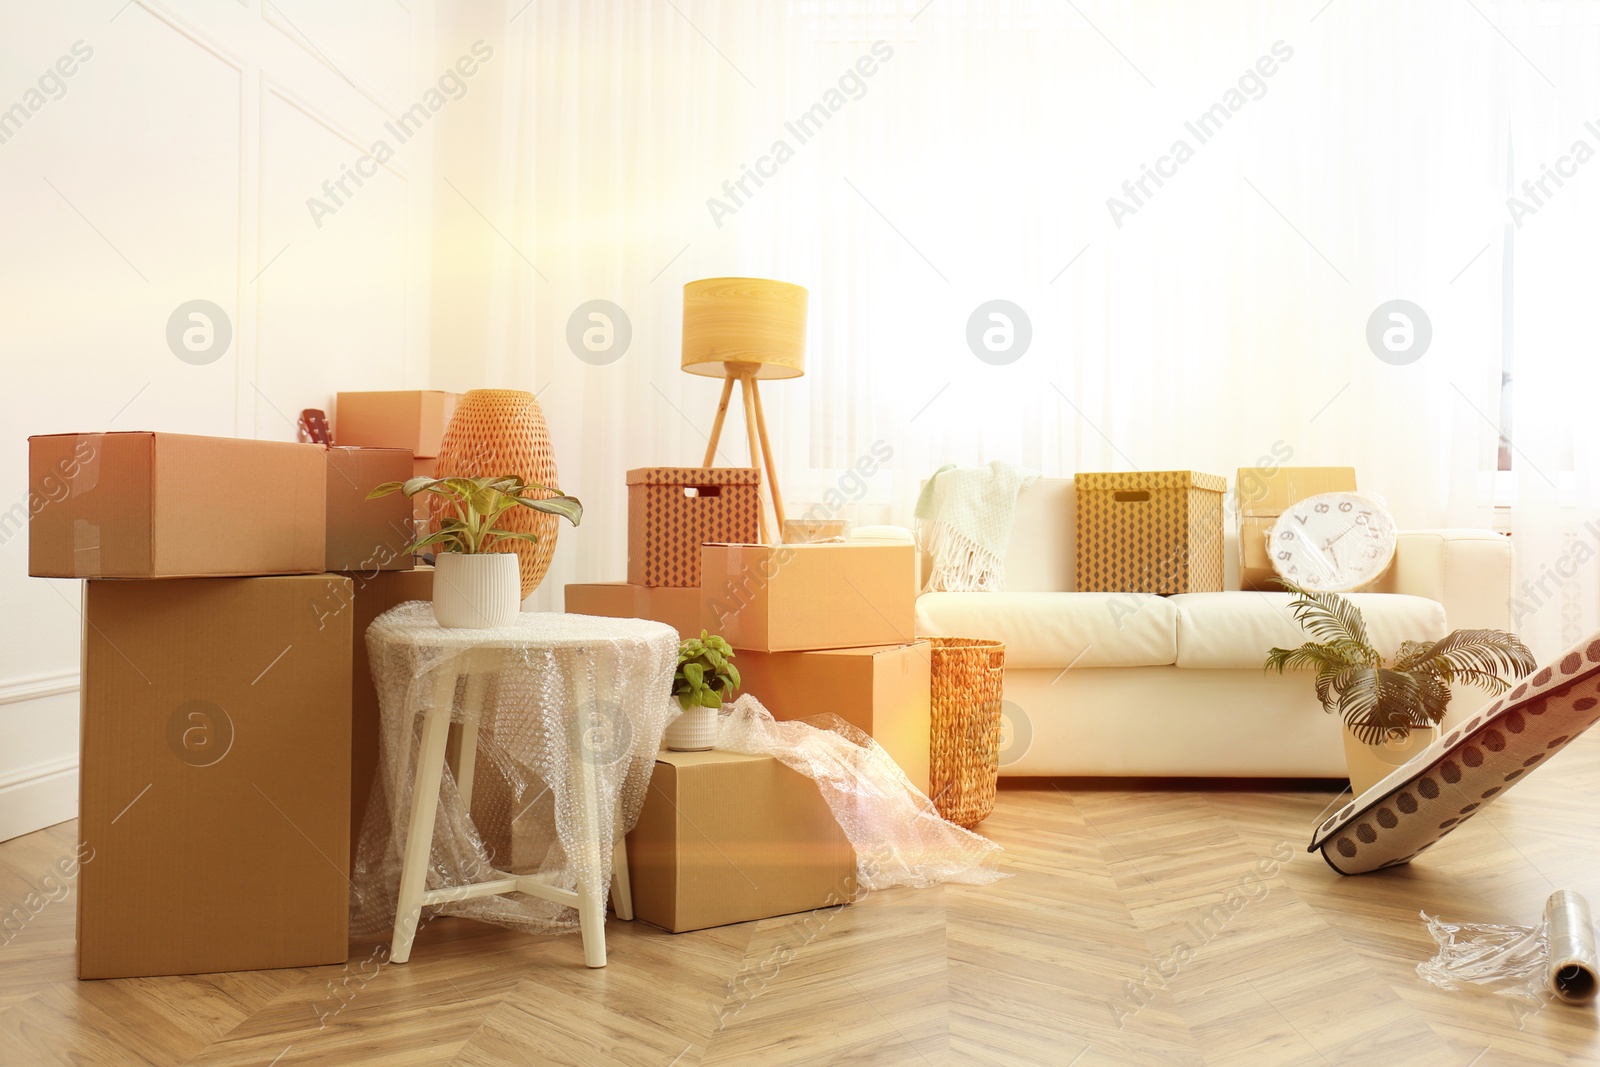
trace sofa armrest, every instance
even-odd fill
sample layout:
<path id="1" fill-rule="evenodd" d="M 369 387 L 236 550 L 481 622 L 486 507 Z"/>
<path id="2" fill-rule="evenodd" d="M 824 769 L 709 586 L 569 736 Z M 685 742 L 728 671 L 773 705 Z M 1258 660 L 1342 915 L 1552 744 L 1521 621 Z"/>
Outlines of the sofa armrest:
<path id="1" fill-rule="evenodd" d="M 1392 568 L 1373 586 L 1373 591 L 1409 594 L 1428 598 L 1443 604 L 1450 628 L 1488 628 L 1510 630 L 1513 587 L 1512 545 L 1508 538 L 1490 531 L 1474 529 L 1439 529 L 1400 532 Z"/>

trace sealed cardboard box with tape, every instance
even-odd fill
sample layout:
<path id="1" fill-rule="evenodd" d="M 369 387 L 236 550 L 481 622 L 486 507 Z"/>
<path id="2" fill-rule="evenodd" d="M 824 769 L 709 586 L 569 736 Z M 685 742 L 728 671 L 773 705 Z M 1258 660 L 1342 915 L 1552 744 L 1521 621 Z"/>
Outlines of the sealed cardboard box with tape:
<path id="1" fill-rule="evenodd" d="M 1246 590 L 1277 590 L 1267 542 L 1272 528 L 1283 512 L 1300 501 L 1322 493 L 1357 490 L 1354 467 L 1259 467 L 1238 469 L 1235 486 L 1235 496 L 1239 518 L 1240 586 Z"/>
<path id="2" fill-rule="evenodd" d="M 774 652 L 906 644 L 914 639 L 916 552 L 911 544 L 842 544 L 767 545 L 710 544 L 702 547 L 701 625 L 725 638 L 734 648 Z"/>
<path id="3" fill-rule="evenodd" d="M 87 582 L 84 595 L 79 835 L 85 857 L 78 880 L 78 973 L 81 978 L 132 977 L 307 966 L 343 962 L 348 952 L 351 661 L 352 581 L 341 575 Z"/>
<path id="4" fill-rule="evenodd" d="M 626 838 L 635 917 L 670 931 L 681 932 L 771 917 L 846 903 L 857 895 L 855 853 L 814 782 L 771 757 L 717 751 L 688 753 L 660 752 L 636 828 Z"/>
<path id="5" fill-rule="evenodd" d="M 569 584 L 565 588 L 565 610 L 570 613 L 616 618 L 639 618 L 660 622 L 673 627 L 684 638 L 698 636 L 703 628 L 700 617 L 700 595 L 698 587 L 644 586 L 623 582 Z"/>
<path id="6" fill-rule="evenodd" d="M 127 432 L 40 435 L 29 438 L 29 575 L 70 578 L 134 578 L 321 573 L 325 568 L 326 461 L 319 445 L 163 433 Z"/>
<path id="7" fill-rule="evenodd" d="M 929 641 L 919 641 L 911 644 L 800 652 L 737 651 L 734 662 L 741 674 L 741 692 L 752 695 L 779 720 L 800 719 L 831 712 L 873 737 L 920 791 L 928 792 L 931 715 L 931 655 Z"/>

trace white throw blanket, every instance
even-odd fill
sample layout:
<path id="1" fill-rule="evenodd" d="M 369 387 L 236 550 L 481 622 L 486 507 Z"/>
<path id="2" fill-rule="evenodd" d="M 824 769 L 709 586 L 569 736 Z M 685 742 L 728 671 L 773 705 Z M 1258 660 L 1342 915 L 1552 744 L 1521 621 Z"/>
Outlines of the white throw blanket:
<path id="1" fill-rule="evenodd" d="M 1039 473 L 1002 461 L 993 461 L 987 467 L 958 469 L 952 465 L 940 469 L 926 482 L 917 504 L 914 516 L 926 527 L 925 547 L 933 556 L 927 591 L 1002 591 L 1004 584 L 1003 557 L 1010 540 L 1017 494 L 1040 477 Z"/>

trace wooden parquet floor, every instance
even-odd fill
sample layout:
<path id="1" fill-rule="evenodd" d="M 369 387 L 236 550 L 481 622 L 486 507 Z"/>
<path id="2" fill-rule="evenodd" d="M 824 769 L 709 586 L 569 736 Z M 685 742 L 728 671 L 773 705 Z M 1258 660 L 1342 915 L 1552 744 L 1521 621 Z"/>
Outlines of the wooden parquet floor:
<path id="1" fill-rule="evenodd" d="M 611 920 L 607 969 L 584 969 L 576 939 L 541 939 L 453 918 L 427 924 L 407 965 L 363 966 L 374 946 L 356 945 L 348 966 L 83 983 L 74 978 L 72 897 L 45 906 L 0 952 L 0 1067 L 76 1067 L 449 1065 L 620 1064 L 683 1067 L 742 1064 L 1071 1065 L 1425 1065 L 1435 1067 L 1600 1063 L 1595 1009 L 1523 1002 L 1479 991 L 1445 992 L 1422 982 L 1413 968 L 1433 951 L 1418 910 L 1462 921 L 1533 923 L 1554 888 L 1576 888 L 1600 906 L 1600 731 L 1576 744 L 1409 868 L 1343 879 L 1303 850 L 1311 827 L 1337 794 L 1296 782 L 1277 790 L 1234 783 L 1034 783 L 1006 787 L 984 831 L 1005 846 L 1010 879 L 988 886 L 881 892 L 847 908 L 680 935 Z M 19 902 L 75 844 L 71 822 L 0 845 L 0 904 Z"/>

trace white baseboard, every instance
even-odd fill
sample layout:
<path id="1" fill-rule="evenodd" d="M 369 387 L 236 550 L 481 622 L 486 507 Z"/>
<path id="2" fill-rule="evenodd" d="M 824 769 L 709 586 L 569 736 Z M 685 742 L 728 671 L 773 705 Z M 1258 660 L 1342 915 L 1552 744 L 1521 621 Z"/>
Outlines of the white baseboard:
<path id="1" fill-rule="evenodd" d="M 78 759 L 75 755 L 17 770 L 0 779 L 0 842 L 72 819 L 77 816 L 79 774 Z"/>
<path id="2" fill-rule="evenodd" d="M 25 701 L 74 692 L 79 689 L 79 674 L 76 670 L 54 674 L 0 681 L 0 705 Z"/>

